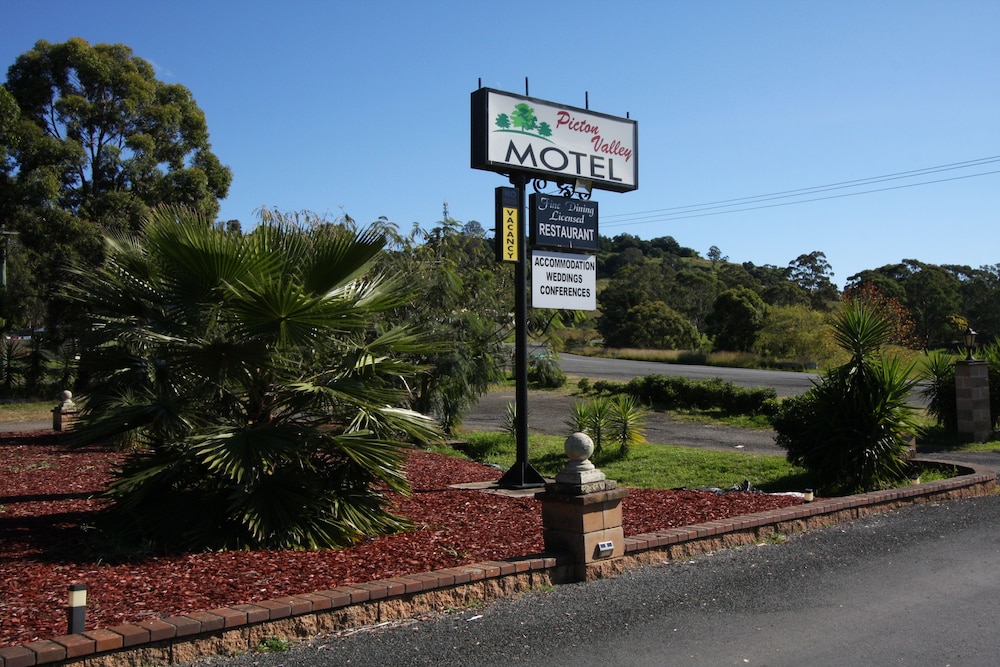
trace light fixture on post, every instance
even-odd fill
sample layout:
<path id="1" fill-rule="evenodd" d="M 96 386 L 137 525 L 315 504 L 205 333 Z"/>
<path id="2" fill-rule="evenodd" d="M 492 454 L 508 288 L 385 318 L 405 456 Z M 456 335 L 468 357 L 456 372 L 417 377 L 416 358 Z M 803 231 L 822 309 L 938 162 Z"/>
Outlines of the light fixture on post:
<path id="1" fill-rule="evenodd" d="M 87 594 L 88 586 L 83 583 L 76 583 L 70 585 L 68 589 L 68 605 L 67 609 L 68 629 L 68 634 L 80 634 L 85 631 L 86 623 Z"/>
<path id="2" fill-rule="evenodd" d="M 958 433 L 967 435 L 975 442 L 985 442 L 993 438 L 993 432 L 990 404 L 990 395 L 989 368 L 986 362 L 975 359 L 974 352 L 977 342 L 977 333 L 969 326 L 962 334 L 962 340 L 967 352 L 966 359 L 955 362 L 955 399 Z"/>
<path id="3" fill-rule="evenodd" d="M 574 183 L 573 188 L 574 194 L 580 195 L 584 198 L 588 198 L 591 196 L 593 184 L 590 180 L 577 178 Z"/>
<path id="4" fill-rule="evenodd" d="M 976 344 L 977 334 L 971 327 L 967 327 L 966 331 L 963 334 L 963 341 L 967 351 L 966 361 L 971 361 L 975 360 L 972 352 Z"/>

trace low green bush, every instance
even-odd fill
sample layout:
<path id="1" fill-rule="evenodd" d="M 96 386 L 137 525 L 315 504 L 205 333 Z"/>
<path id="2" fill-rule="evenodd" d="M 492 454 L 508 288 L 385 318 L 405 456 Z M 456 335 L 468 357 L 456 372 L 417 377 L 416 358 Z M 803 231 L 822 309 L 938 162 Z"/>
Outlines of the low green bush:
<path id="1" fill-rule="evenodd" d="M 561 388 L 565 383 L 567 378 L 565 374 L 554 359 L 547 357 L 532 357 L 529 362 L 527 372 L 527 376 L 529 383 L 540 388 Z"/>
<path id="2" fill-rule="evenodd" d="M 770 388 L 744 388 L 717 378 L 706 380 L 695 380 L 679 377 L 656 375 L 635 378 L 627 384 L 626 390 L 639 400 L 662 409 L 688 409 L 709 410 L 718 409 L 729 414 L 766 414 L 774 410 L 774 403 L 777 399 L 777 392 Z"/>
<path id="3" fill-rule="evenodd" d="M 623 393 L 626 391 L 626 387 L 625 383 L 613 381 L 599 380 L 593 383 L 593 391 L 598 394 L 608 394 L 613 395 Z"/>

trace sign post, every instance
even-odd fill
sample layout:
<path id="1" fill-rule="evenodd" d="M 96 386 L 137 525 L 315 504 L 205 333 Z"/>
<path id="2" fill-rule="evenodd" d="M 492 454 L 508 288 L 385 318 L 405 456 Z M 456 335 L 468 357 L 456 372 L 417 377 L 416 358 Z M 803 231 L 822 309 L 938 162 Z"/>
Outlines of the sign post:
<path id="1" fill-rule="evenodd" d="M 518 257 L 515 267 L 515 421 L 516 456 L 514 465 L 503 474 L 498 483 L 501 488 L 518 489 L 544 487 L 546 479 L 529 463 L 528 450 L 528 376 L 527 372 L 528 326 L 527 263 L 523 229 L 518 228 Z M 518 218 L 523 220 L 526 186 L 528 179 L 524 174 L 515 173 L 511 175 L 510 179 L 517 193 L 517 204 Z"/>
<path id="2" fill-rule="evenodd" d="M 516 462 L 499 480 L 500 487 L 520 489 L 545 486 L 545 480 L 528 462 L 528 253 L 524 226 L 528 182 L 534 179 L 537 192 L 540 180 L 555 182 L 564 194 L 585 192 L 578 201 L 570 197 L 535 194 L 530 198 L 531 245 L 571 251 L 567 252 L 531 252 L 533 307 L 578 310 L 596 310 L 596 259 L 579 252 L 598 250 L 597 203 L 588 200 L 592 188 L 624 193 L 638 188 L 637 123 L 631 120 L 481 87 L 471 94 L 471 167 L 507 175 L 514 188 L 496 188 L 496 261 L 515 264 L 515 416 Z"/>

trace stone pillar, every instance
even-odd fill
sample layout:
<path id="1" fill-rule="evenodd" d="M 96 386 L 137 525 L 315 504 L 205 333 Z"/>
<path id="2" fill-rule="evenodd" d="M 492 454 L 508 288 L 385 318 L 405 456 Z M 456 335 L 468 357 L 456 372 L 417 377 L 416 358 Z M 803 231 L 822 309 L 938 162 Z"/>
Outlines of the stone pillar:
<path id="1" fill-rule="evenodd" d="M 60 404 L 54 407 L 52 411 L 53 417 L 53 430 L 58 431 L 69 430 L 80 410 L 72 400 L 72 393 L 68 390 L 64 390 L 61 394 L 61 399 Z"/>
<path id="2" fill-rule="evenodd" d="M 985 442 L 992 437 L 992 422 L 990 412 L 988 364 L 983 360 L 964 360 L 956 363 L 955 376 L 957 411 L 957 428 L 959 433 L 969 436 L 974 442 Z"/>
<path id="3" fill-rule="evenodd" d="M 566 454 L 570 460 L 565 469 L 556 476 L 554 483 L 546 484 L 545 490 L 535 495 L 542 501 L 543 535 L 546 551 L 569 553 L 574 561 L 575 578 L 582 581 L 600 575 L 606 562 L 625 556 L 621 502 L 628 494 L 628 490 L 620 489 L 588 460 L 594 449 L 592 440 L 584 433 L 575 433 L 568 438 L 565 445 Z"/>

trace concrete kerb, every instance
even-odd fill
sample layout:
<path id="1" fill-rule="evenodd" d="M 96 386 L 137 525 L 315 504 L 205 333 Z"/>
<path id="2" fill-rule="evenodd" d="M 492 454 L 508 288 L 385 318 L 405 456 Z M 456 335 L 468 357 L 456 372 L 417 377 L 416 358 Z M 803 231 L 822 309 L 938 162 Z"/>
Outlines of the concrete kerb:
<path id="1" fill-rule="evenodd" d="M 570 556 L 560 554 L 535 554 L 503 561 L 484 562 L 265 601 L 94 630 L 0 649 L 0 667 L 32 667 L 36 665 L 70 665 L 82 667 L 113 667 L 140 664 L 171 664 L 193 661 L 203 656 L 251 651 L 267 638 L 308 639 L 317 635 L 406 619 L 429 613 L 462 608 L 536 589 L 579 580 Z M 625 556 L 595 563 L 586 568 L 586 580 L 614 576 L 631 568 L 766 541 L 775 535 L 795 533 L 833 525 L 911 504 L 989 495 L 996 491 L 997 473 L 956 462 L 934 460 L 931 464 L 953 466 L 961 473 L 956 477 L 902 488 L 838 498 L 823 499 L 797 506 L 640 535 L 625 537 Z"/>

